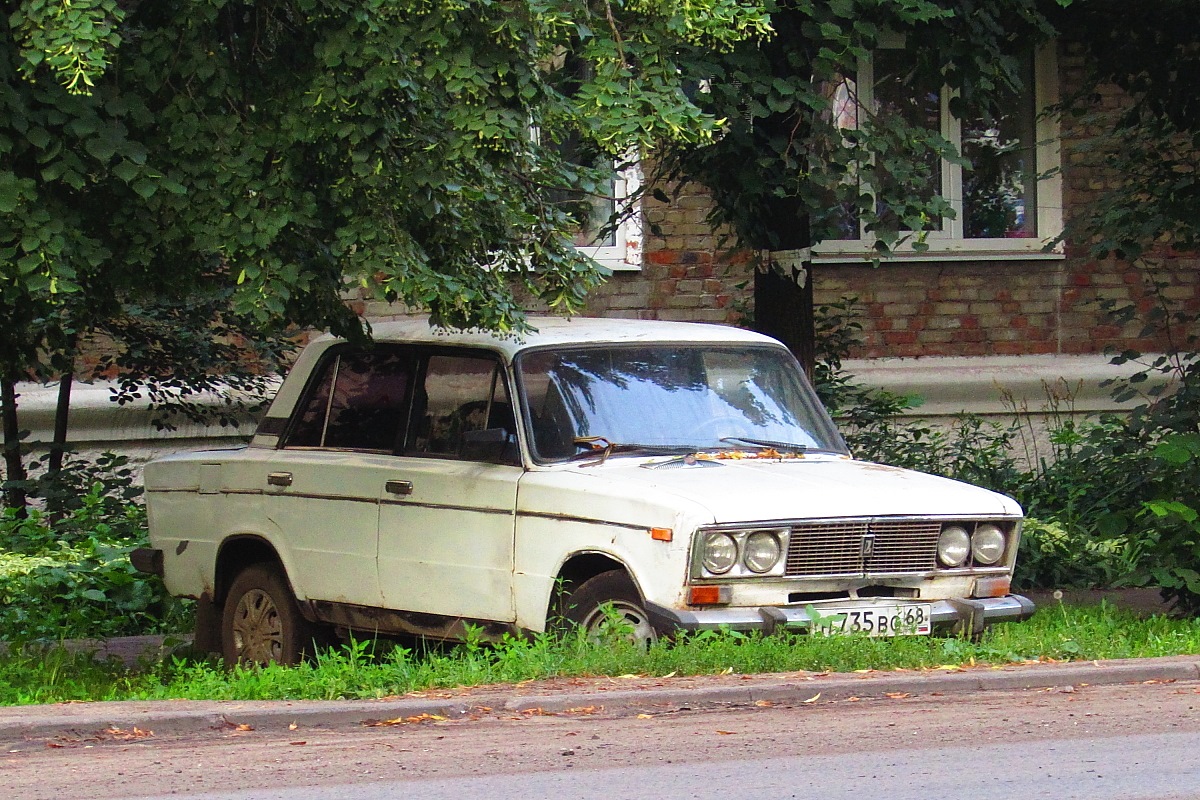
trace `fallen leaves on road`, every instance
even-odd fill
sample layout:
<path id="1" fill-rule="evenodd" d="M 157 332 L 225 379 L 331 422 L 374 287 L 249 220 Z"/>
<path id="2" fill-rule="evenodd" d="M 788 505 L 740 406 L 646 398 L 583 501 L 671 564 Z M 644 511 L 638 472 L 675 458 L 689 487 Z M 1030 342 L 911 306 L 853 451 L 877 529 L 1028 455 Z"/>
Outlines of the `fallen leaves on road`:
<path id="1" fill-rule="evenodd" d="M 152 731 L 141 729 L 135 726 L 130 731 L 113 726 L 102 731 L 102 735 L 121 740 L 133 740 L 151 737 L 154 735 Z"/>
<path id="2" fill-rule="evenodd" d="M 891 699 L 903 699 L 911 697 L 911 693 L 905 692 L 889 692 L 884 695 Z"/>
<path id="3" fill-rule="evenodd" d="M 812 697 L 802 701 L 805 704 L 810 704 L 815 703 L 821 696 L 820 692 Z"/>
<path id="4" fill-rule="evenodd" d="M 367 727 L 386 727 L 447 721 L 448 717 L 432 714 L 425 713 L 406 717 L 401 717 L 385 720 L 370 719 L 364 720 L 362 724 Z"/>
<path id="5" fill-rule="evenodd" d="M 219 724 L 214 726 L 214 728 L 227 728 L 234 732 L 249 732 L 255 730 L 253 726 L 243 723 L 237 723 L 232 721 L 226 717 L 222 716 Z"/>
<path id="6" fill-rule="evenodd" d="M 74 737 L 60 736 L 45 743 L 48 748 L 64 748 L 70 745 L 79 744 L 86 741 L 91 742 L 103 741 L 107 739 L 114 739 L 122 741 L 130 741 L 149 738 L 154 736 L 153 731 L 134 727 L 128 730 L 119 728 L 115 726 L 98 731 L 95 735 L 83 737 Z"/>
<path id="7" fill-rule="evenodd" d="M 724 730 L 716 730 L 716 733 L 720 735 L 736 735 L 736 732 L 732 731 Z"/>

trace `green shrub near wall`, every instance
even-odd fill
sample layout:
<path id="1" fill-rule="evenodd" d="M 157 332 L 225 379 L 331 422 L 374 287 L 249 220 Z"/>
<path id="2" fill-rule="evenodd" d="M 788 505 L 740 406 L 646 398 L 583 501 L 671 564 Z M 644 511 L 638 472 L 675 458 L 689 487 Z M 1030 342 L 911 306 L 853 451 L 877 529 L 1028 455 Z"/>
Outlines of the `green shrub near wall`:
<path id="1" fill-rule="evenodd" d="M 137 572 L 129 561 L 130 551 L 146 542 L 145 509 L 140 503 L 124 501 L 114 504 L 99 481 L 78 502 L 77 507 L 54 518 L 39 509 L 32 509 L 24 520 L 10 510 L 0 517 L 0 639 L 13 643 L 74 638 L 96 638 L 164 632 L 186 627 L 188 611 L 183 603 L 168 596 L 160 580 Z"/>

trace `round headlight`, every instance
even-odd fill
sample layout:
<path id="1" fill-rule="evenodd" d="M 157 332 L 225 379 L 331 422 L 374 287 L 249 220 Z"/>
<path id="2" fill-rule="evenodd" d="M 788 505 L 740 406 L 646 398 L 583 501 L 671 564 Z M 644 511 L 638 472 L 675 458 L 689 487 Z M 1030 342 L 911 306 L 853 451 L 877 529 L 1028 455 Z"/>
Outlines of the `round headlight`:
<path id="1" fill-rule="evenodd" d="M 1000 527 L 991 523 L 985 523 L 978 526 L 973 534 L 971 550 L 974 561 L 981 564 L 990 565 L 997 563 L 1004 554 L 1006 543 L 1006 537 Z"/>
<path id="2" fill-rule="evenodd" d="M 731 536 L 723 533 L 711 533 L 705 536 L 702 560 L 704 568 L 712 574 L 723 574 L 729 571 L 737 561 L 737 544 Z"/>
<path id="3" fill-rule="evenodd" d="M 745 540 L 743 556 L 743 562 L 747 569 L 755 573 L 765 573 L 769 571 L 777 564 L 781 554 L 781 546 L 779 540 L 775 534 L 764 531 L 760 531 L 750 534 Z"/>
<path id="4" fill-rule="evenodd" d="M 937 552 L 939 561 L 944 565 L 950 567 L 957 567 L 963 565 L 971 551 L 971 538 L 965 528 L 956 524 L 944 526 L 938 540 Z"/>

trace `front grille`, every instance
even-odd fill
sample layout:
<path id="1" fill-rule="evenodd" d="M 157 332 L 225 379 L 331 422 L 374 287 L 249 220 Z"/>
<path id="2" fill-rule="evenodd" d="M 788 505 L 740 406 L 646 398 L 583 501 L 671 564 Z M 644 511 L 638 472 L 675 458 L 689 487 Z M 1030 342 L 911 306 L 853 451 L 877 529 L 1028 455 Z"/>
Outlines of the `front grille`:
<path id="1" fill-rule="evenodd" d="M 936 569 L 936 550 L 942 522 L 923 520 L 854 520 L 806 523 L 791 528 L 785 575 L 790 576 L 859 576 L 875 574 L 922 573 Z"/>

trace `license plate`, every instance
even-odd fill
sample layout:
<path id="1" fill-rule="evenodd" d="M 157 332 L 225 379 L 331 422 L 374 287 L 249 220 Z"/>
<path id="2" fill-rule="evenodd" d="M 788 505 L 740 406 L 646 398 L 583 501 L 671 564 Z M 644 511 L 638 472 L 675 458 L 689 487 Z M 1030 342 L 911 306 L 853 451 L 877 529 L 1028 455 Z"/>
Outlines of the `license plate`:
<path id="1" fill-rule="evenodd" d="M 822 608 L 818 610 L 810 606 L 810 615 L 815 611 L 811 631 L 819 635 L 829 636 L 846 635 L 879 636 L 914 635 L 929 635 L 932 629 L 930 604 L 907 604 L 903 605 L 887 605 L 853 608 Z"/>

